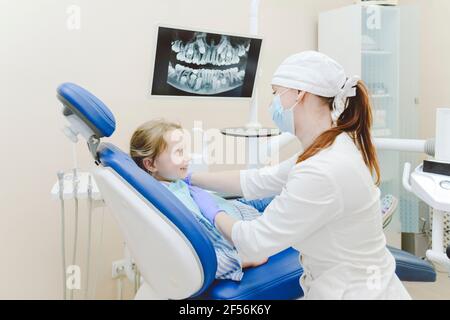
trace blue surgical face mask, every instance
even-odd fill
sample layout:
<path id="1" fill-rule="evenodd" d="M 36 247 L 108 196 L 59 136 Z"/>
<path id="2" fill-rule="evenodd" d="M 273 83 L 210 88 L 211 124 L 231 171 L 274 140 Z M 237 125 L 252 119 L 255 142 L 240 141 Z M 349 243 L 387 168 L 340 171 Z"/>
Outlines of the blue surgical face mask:
<path id="1" fill-rule="evenodd" d="M 281 96 L 289 90 L 289 88 L 280 94 L 275 95 L 272 103 L 269 109 L 272 119 L 277 126 L 281 132 L 288 132 L 295 135 L 294 115 L 293 112 L 294 107 L 299 103 L 297 101 L 293 106 L 288 109 L 284 109 L 281 102 Z"/>

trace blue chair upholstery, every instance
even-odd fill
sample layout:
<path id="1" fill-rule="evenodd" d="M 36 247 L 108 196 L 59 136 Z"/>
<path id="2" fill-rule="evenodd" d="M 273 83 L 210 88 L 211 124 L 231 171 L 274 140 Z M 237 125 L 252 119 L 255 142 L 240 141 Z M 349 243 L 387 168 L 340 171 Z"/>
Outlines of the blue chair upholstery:
<path id="1" fill-rule="evenodd" d="M 191 298 L 208 299 L 292 299 L 301 297 L 303 293 L 299 284 L 299 279 L 303 271 L 298 258 L 299 253 L 291 248 L 284 251 L 270 258 L 266 264 L 255 268 L 246 269 L 241 283 L 228 280 L 214 280 L 217 264 L 214 248 L 203 230 L 186 207 L 166 188 L 137 166 L 129 156 L 110 143 L 101 143 L 98 152 L 99 160 L 102 165 L 112 169 L 171 221 L 190 241 L 200 260 L 203 267 L 204 277 L 203 287 Z M 68 108 L 69 112 L 75 113 L 81 117 L 99 138 L 111 135 L 115 129 L 115 120 L 110 110 L 98 99 L 86 90 L 74 84 L 64 83 L 58 89 L 58 99 Z M 414 256 L 397 249 L 390 248 L 397 262 L 397 273 L 401 280 L 408 281 L 435 281 L 436 275 L 430 264 Z M 268 203 L 270 199 L 264 199 L 264 206 Z"/>
<path id="2" fill-rule="evenodd" d="M 115 130 L 116 121 L 112 113 L 106 105 L 91 93 L 78 85 L 71 83 L 62 83 L 57 89 L 57 98 L 69 109 L 64 111 L 66 116 L 68 111 L 74 113 L 77 115 L 88 125 L 90 129 L 94 131 L 96 138 L 109 137 Z"/>
<path id="3" fill-rule="evenodd" d="M 206 293 L 200 297 L 203 299 L 226 300 L 290 300 L 302 297 L 303 293 L 299 283 L 299 279 L 303 271 L 299 261 L 299 252 L 290 248 L 270 258 L 267 263 L 258 267 L 246 269 L 244 272 L 244 276 L 241 282 L 237 282 L 229 280 L 216 280 L 211 287 Z"/>
<path id="4" fill-rule="evenodd" d="M 396 248 L 388 247 L 394 257 L 396 261 L 396 273 L 401 281 L 426 282 L 436 282 L 436 273 L 432 265 L 427 261 L 421 259 L 414 255 Z"/>

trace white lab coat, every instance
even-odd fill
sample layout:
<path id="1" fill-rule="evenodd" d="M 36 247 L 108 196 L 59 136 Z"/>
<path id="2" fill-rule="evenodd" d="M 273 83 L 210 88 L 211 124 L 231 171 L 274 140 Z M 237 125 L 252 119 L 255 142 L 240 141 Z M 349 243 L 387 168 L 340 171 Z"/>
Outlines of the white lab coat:
<path id="1" fill-rule="evenodd" d="M 345 132 L 337 137 L 333 145 L 301 163 L 296 164 L 297 155 L 275 166 L 241 171 L 240 182 L 245 199 L 256 199 L 277 195 L 260 218 L 250 221 L 237 221 L 232 228 L 232 240 L 239 253 L 248 259 L 256 260 L 273 255 L 291 246 L 301 252 L 300 261 L 305 271 L 300 280 L 306 299 L 410 299 L 409 295 L 395 273 L 395 260 L 386 247 L 386 240 L 383 232 L 380 208 L 380 190 L 374 185 L 372 177 L 362 158 L 361 154 L 351 138 Z"/>

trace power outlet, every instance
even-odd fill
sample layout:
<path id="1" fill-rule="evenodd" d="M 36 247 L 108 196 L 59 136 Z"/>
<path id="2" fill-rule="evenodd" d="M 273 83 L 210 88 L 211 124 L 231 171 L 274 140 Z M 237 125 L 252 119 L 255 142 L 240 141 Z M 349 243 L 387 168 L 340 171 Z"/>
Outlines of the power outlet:
<path id="1" fill-rule="evenodd" d="M 112 263 L 112 278 L 115 279 L 119 278 L 120 277 L 126 276 L 126 265 L 127 261 L 125 260 L 117 260 Z"/>

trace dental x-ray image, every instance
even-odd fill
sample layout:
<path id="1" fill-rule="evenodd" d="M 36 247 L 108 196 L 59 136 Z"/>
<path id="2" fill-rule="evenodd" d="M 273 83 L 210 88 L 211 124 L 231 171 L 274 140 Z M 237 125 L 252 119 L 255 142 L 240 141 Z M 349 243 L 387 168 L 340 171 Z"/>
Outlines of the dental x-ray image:
<path id="1" fill-rule="evenodd" d="M 151 94 L 162 96 L 199 96 L 251 98 L 253 90 L 262 40 L 257 38 L 253 38 L 179 29 L 164 27 L 158 27 L 158 34 Z"/>

